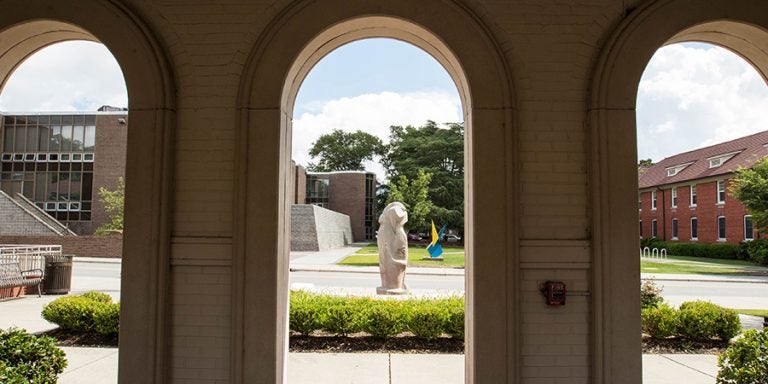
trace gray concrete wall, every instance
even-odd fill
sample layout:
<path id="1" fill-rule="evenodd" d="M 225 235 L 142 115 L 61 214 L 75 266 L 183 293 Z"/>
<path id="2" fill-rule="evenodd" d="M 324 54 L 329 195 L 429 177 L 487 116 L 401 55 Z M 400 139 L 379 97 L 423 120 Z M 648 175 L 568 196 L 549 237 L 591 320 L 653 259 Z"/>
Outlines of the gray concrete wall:
<path id="1" fill-rule="evenodd" d="M 28 210 L 23 207 L 4 192 L 0 191 L 0 235 L 9 236 L 28 236 L 33 235 L 54 236 L 58 236 L 58 232 L 38 218 L 34 213 Z"/>
<path id="2" fill-rule="evenodd" d="M 321 251 L 341 247 L 352 242 L 352 234 L 349 216 L 313 205 L 301 204 L 291 206 L 291 251 Z"/>

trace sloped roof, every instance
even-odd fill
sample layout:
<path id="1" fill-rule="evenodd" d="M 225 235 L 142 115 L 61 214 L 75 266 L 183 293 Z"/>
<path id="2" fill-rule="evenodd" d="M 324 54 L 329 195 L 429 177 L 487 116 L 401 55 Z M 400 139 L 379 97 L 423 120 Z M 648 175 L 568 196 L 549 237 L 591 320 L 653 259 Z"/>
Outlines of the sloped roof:
<path id="1" fill-rule="evenodd" d="M 639 175 L 639 188 L 646 188 L 706 178 L 714 176 L 730 174 L 742 167 L 749 168 L 758 160 L 768 155 L 768 130 L 730 141 L 668 157 L 648 168 L 643 174 Z M 715 157 L 735 152 L 739 152 L 718 167 L 709 169 L 709 159 Z M 667 176 L 667 168 L 683 165 L 688 163 L 690 164 L 673 176 Z"/>

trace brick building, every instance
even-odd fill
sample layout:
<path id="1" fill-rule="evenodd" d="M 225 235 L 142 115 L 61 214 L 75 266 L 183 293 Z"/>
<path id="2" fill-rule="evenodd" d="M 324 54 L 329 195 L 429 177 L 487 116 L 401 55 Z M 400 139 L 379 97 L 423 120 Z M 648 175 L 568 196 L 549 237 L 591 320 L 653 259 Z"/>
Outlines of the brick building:
<path id="1" fill-rule="evenodd" d="M 125 175 L 125 165 L 127 130 L 127 110 L 105 106 L 94 112 L 36 113 L 17 113 L 0 115 L 0 189 L 13 198 L 18 192 L 80 236 L 92 234 L 97 227 L 110 220 L 98 196 L 99 188 L 115 189 L 119 177 Z"/>
<path id="2" fill-rule="evenodd" d="M 375 173 L 360 171 L 320 172 L 307 172 L 303 166 L 298 165 L 294 166 L 294 204 L 313 204 L 349 216 L 352 229 L 352 235 L 355 242 L 370 241 L 375 239 L 376 222 L 377 218 L 376 209 L 376 180 Z"/>
<path id="3" fill-rule="evenodd" d="M 768 130 L 741 138 L 669 157 L 652 166 L 641 168 L 639 174 L 639 225 L 641 238 L 655 237 L 661 240 L 710 243 L 719 242 L 735 243 L 753 239 L 757 236 L 749 213 L 742 204 L 729 193 L 729 180 L 738 168 L 751 166 L 760 159 L 768 155 Z"/>

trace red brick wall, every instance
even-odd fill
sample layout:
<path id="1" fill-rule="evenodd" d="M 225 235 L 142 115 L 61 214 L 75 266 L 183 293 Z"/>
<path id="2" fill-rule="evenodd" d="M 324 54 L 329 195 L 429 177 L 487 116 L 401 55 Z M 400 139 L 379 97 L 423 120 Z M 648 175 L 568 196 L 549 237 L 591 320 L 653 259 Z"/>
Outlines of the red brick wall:
<path id="1" fill-rule="evenodd" d="M 71 254 L 84 257 L 108 257 L 117 258 L 122 257 L 122 235 L 112 235 L 110 236 L 65 236 L 61 237 L 55 236 L 0 236 L 0 244 L 25 244 L 48 245 L 62 245 L 62 250 L 63 254 Z"/>
<path id="2" fill-rule="evenodd" d="M 678 219 L 678 241 L 685 242 L 691 241 L 690 234 L 690 219 L 695 216 L 698 221 L 698 241 L 704 243 L 713 243 L 718 242 L 718 216 L 726 216 L 726 242 L 736 244 L 744 240 L 744 216 L 748 214 L 743 205 L 727 192 L 724 204 L 717 204 L 717 180 L 704 182 L 697 182 L 697 203 L 695 207 L 690 206 L 690 184 L 677 186 L 678 203 L 677 208 L 671 208 L 672 194 L 671 186 L 657 191 L 657 210 L 651 210 L 651 190 L 646 190 L 641 193 L 642 208 L 640 213 L 643 229 L 643 237 L 650 237 L 652 233 L 652 220 L 656 218 L 658 225 L 658 239 L 672 241 L 672 219 Z M 726 192 L 729 184 L 726 179 Z"/>
<path id="3" fill-rule="evenodd" d="M 353 237 L 354 241 L 359 242 L 365 241 L 365 227 L 364 223 L 365 217 L 365 173 L 334 173 L 330 175 L 329 186 L 329 209 L 349 216 L 351 224 Z"/>

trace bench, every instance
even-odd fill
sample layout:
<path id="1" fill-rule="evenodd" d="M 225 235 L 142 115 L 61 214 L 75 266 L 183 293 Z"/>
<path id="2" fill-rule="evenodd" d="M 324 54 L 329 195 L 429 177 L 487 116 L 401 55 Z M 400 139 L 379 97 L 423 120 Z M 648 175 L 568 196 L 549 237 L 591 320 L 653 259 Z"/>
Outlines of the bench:
<path id="1" fill-rule="evenodd" d="M 40 298 L 41 291 L 41 287 L 44 277 L 44 273 L 42 269 L 35 269 L 22 271 L 18 262 L 0 262 L 0 288 L 11 288 L 25 286 L 38 286 L 38 295 Z M 20 295 L 19 291 L 16 296 Z"/>

